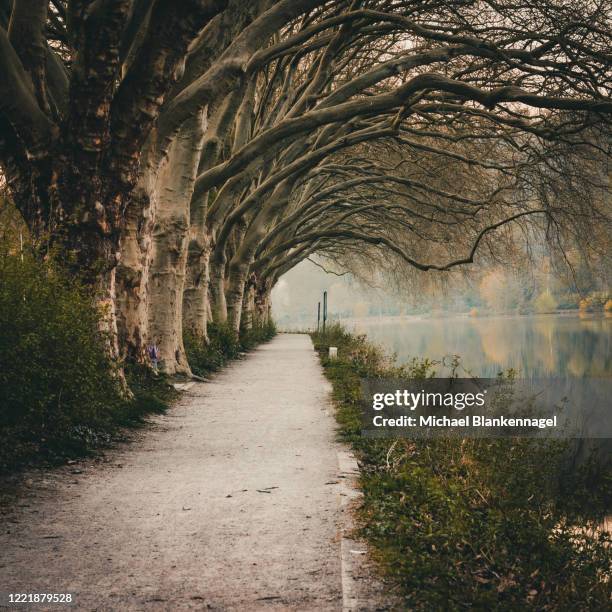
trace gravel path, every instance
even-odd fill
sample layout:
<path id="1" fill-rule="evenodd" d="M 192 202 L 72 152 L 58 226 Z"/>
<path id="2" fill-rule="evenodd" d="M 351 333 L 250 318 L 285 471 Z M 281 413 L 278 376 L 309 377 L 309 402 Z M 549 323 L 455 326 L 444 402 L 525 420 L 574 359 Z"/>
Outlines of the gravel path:
<path id="1" fill-rule="evenodd" d="M 280 335 L 243 360 L 236 362 L 208 383 L 197 383 L 166 415 L 154 418 L 152 425 L 139 432 L 137 441 L 107 455 L 105 462 L 76 464 L 34 476 L 4 519 L 0 536 L 0 592 L 29 592 L 74 593 L 77 610 L 342 610 L 344 573 L 341 568 L 341 481 L 333 419 L 329 412 L 329 389 L 307 335 Z"/>

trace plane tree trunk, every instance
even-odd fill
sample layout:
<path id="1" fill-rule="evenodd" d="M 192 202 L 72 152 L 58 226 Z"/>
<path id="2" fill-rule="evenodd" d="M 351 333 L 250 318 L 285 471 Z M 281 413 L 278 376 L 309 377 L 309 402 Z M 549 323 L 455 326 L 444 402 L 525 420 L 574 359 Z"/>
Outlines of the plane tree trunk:
<path id="1" fill-rule="evenodd" d="M 201 111 L 183 126 L 171 145 L 165 162 L 159 173 L 156 198 L 157 202 L 153 229 L 148 294 L 148 311 L 149 337 L 159 348 L 163 372 L 170 374 L 190 374 L 183 342 L 183 295 L 188 254 L 188 234 L 190 222 L 190 202 L 197 171 L 205 128 L 203 124 L 205 111 Z"/>
<path id="2" fill-rule="evenodd" d="M 115 359 L 130 351 L 119 351 L 119 328 L 133 330 L 138 326 L 132 321 L 117 321 L 116 274 L 122 243 L 133 241 L 133 236 L 122 241 L 124 230 L 129 235 L 139 233 L 141 198 L 136 189 L 139 178 L 142 152 L 161 111 L 165 98 L 178 77 L 188 49 L 198 34 L 227 4 L 222 0 L 153 3 L 143 27 L 136 54 L 126 62 L 125 46 L 130 47 L 130 21 L 135 17 L 130 0 L 111 0 L 101 3 L 70 3 L 68 18 L 64 21 L 66 49 L 60 54 L 46 41 L 47 2 L 0 3 L 0 161 L 14 200 L 42 253 L 50 251 L 91 291 L 103 313 L 101 326 L 109 341 L 110 356 Z M 126 282 L 125 274 L 121 284 L 140 286 L 138 273 Z M 120 338 L 134 343 L 139 353 L 139 342 L 129 331 Z"/>

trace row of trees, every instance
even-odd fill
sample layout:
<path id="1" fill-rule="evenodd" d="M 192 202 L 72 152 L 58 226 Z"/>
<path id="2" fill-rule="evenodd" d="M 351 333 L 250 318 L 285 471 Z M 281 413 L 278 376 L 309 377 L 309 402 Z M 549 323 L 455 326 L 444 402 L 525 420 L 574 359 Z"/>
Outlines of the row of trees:
<path id="1" fill-rule="evenodd" d="M 78 275 L 97 293 L 114 355 L 146 362 L 146 345 L 157 343 L 166 373 L 190 373 L 182 341 L 186 329 L 206 340 L 209 321 L 228 324 L 234 331 L 269 318 L 270 291 L 282 274 L 308 257 L 329 258 L 341 266 L 405 264 L 422 271 L 446 270 L 472 262 L 476 256 L 502 257 L 511 253 L 518 233 L 531 240 L 542 232 L 559 246 L 608 231 L 607 198 L 612 44 L 606 3 L 594 0 L 518 2 L 500 0 L 221 0 L 0 0 L 0 161 L 12 197 L 41 253 L 59 252 L 68 272 Z"/>

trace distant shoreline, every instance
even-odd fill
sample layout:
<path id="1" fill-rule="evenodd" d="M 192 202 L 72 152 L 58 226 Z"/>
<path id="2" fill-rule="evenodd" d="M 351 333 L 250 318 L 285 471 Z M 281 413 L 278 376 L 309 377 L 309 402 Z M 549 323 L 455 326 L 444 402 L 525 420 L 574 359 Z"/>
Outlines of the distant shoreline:
<path id="1" fill-rule="evenodd" d="M 365 324 L 387 324 L 400 322 L 437 321 L 447 321 L 451 320 L 472 321 L 500 319 L 510 319 L 547 318 L 551 317 L 571 319 L 579 319 L 584 321 L 595 320 L 612 320 L 612 313 L 601 311 L 581 311 L 577 309 L 565 309 L 547 313 L 505 313 L 483 312 L 471 316 L 469 312 L 451 313 L 429 313 L 394 315 L 375 315 L 364 317 L 342 317 L 330 316 L 328 323 L 338 322 L 344 325 Z M 280 321 L 279 326 L 281 332 L 290 332 L 303 331 L 307 329 L 316 329 L 316 324 L 292 322 L 291 324 L 284 324 Z"/>
<path id="2" fill-rule="evenodd" d="M 611 313 L 595 311 L 581 311 L 577 309 L 562 310 L 546 313 L 507 313 L 483 312 L 476 315 L 472 315 L 468 312 L 454 313 L 429 313 L 415 314 L 370 316 L 366 317 L 349 317 L 336 319 L 343 323 L 382 322 L 390 322 L 402 320 L 428 320 L 471 319 L 513 318 L 542 317 L 548 317 L 553 316 L 558 317 L 596 319 L 612 319 Z"/>

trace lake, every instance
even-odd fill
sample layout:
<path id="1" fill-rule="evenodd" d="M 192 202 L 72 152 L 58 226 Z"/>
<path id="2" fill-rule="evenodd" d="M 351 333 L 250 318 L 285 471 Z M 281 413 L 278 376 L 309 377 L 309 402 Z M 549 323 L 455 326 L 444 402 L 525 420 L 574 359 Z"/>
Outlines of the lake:
<path id="1" fill-rule="evenodd" d="M 405 362 L 414 357 L 426 357 L 437 360 L 446 356 L 459 355 L 464 368 L 473 376 L 494 377 L 500 372 L 512 367 L 523 378 L 572 377 L 612 377 L 612 319 L 599 315 L 580 315 L 573 313 L 523 316 L 516 315 L 483 317 L 458 316 L 445 318 L 432 318 L 413 316 L 342 320 L 345 326 L 359 333 L 365 333 L 371 341 L 382 346 L 391 353 L 396 353 L 398 362 Z"/>

